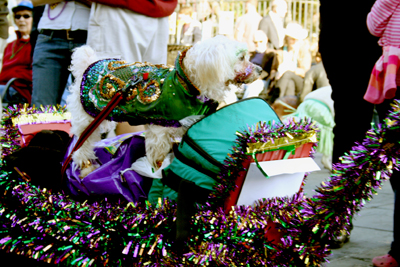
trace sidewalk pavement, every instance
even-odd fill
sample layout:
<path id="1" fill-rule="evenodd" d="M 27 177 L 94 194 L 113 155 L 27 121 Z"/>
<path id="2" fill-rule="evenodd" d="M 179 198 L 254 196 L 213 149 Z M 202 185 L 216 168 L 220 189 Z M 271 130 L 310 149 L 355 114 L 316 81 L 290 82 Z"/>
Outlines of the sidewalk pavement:
<path id="1" fill-rule="evenodd" d="M 330 257 L 327 259 L 330 261 L 322 265 L 328 267 L 363 267 L 372 266 L 372 258 L 378 256 L 386 254 L 389 250 L 393 235 L 393 219 L 394 195 L 389 181 L 385 181 L 382 186 L 382 190 L 378 190 L 378 195 L 375 195 L 371 201 L 367 202 L 358 214 L 354 216 L 353 224 L 354 228 L 351 233 L 350 241 L 339 249 L 333 249 Z M 330 172 L 321 165 L 321 154 L 315 153 L 315 162 L 320 166 L 321 170 L 308 174 L 304 191 L 307 197 L 313 196 L 318 185 L 323 181 L 329 180 Z"/>

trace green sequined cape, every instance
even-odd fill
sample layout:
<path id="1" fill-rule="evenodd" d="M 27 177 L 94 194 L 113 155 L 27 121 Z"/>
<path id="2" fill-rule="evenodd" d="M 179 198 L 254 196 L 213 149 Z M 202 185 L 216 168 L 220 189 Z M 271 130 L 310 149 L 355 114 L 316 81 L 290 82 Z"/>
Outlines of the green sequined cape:
<path id="1" fill-rule="evenodd" d="M 181 67 L 182 61 L 186 51 L 185 51 L 177 58 L 175 68 L 162 65 L 156 65 L 148 63 L 138 63 L 128 64 L 124 61 L 116 59 L 105 59 L 95 62 L 85 71 L 81 85 L 81 102 L 86 112 L 95 118 L 111 99 L 117 90 L 125 89 L 126 93 L 123 100 L 112 111 L 108 117 L 109 120 L 120 121 L 128 121 L 131 125 L 152 124 L 177 127 L 181 126 L 179 120 L 192 115 L 208 115 L 216 110 L 217 103 L 209 99 L 204 100 L 199 97 L 200 92 L 190 81 L 185 74 Z"/>

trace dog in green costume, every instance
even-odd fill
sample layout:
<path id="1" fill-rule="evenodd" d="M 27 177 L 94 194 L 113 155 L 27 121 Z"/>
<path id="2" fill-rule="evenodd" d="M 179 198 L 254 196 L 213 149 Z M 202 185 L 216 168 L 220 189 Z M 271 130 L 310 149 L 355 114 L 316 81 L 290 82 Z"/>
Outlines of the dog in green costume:
<path id="1" fill-rule="evenodd" d="M 157 65 L 145 62 L 128 63 L 119 59 L 100 59 L 90 47 L 84 46 L 77 49 L 72 56 L 72 65 L 71 70 L 75 78 L 75 82 L 71 88 L 71 94 L 67 100 L 68 108 L 72 116 L 71 121 L 72 125 L 71 132 L 78 137 L 101 111 L 107 104 L 118 90 L 123 90 L 124 98 L 118 105 L 84 143 L 82 147 L 73 154 L 73 160 L 81 170 L 82 178 L 95 169 L 92 163 L 96 158 L 93 151 L 93 144 L 100 140 L 101 133 L 113 129 L 115 122 L 127 121 L 132 125 L 147 124 L 146 141 L 146 152 L 147 158 L 152 166 L 157 169 L 172 148 L 172 140 L 181 137 L 189 126 L 202 117 L 215 111 L 219 102 L 223 102 L 230 84 L 239 85 L 255 81 L 261 73 L 261 68 L 250 62 L 246 45 L 222 36 L 218 36 L 199 43 L 179 54 L 175 62 L 175 66 Z"/>

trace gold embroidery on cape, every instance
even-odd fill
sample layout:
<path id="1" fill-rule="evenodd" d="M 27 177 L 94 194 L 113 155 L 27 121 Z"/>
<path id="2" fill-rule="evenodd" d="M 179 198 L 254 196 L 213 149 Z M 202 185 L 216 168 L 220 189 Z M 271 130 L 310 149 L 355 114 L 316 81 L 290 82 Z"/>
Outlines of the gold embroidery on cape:
<path id="1" fill-rule="evenodd" d="M 117 61 L 109 62 L 108 67 L 108 69 L 112 71 L 132 66 L 140 67 L 144 67 L 147 66 L 165 69 L 169 69 L 171 67 L 161 64 L 154 64 L 147 62 L 141 63 L 143 62 L 136 62 L 129 64 L 127 64 L 127 62 L 123 60 L 119 61 Z M 122 66 L 115 66 L 116 64 L 120 64 Z"/>
<path id="2" fill-rule="evenodd" d="M 157 100 L 159 97 L 161 93 L 161 91 L 159 87 L 159 83 L 157 81 L 153 80 L 146 84 L 144 88 L 139 84 L 138 87 L 139 95 L 138 100 L 143 104 L 148 104 L 153 102 Z M 149 96 L 145 96 L 144 94 L 150 85 L 151 85 L 154 84 L 156 88 L 155 92 L 153 95 Z"/>
<path id="3" fill-rule="evenodd" d="M 133 100 L 138 94 L 138 90 L 137 88 L 133 88 L 132 90 L 131 88 L 126 98 L 127 101 Z M 140 84 L 139 85 L 140 87 Z"/>
<path id="4" fill-rule="evenodd" d="M 127 62 L 123 60 L 119 61 L 115 61 L 109 62 L 108 67 L 108 69 L 112 71 L 117 70 L 123 68 L 124 68 L 135 65 L 135 63 L 129 64 L 127 64 Z M 116 64 L 120 64 L 122 66 L 115 66 Z"/>
<path id="5" fill-rule="evenodd" d="M 127 101 L 133 100 L 136 96 L 140 103 L 147 104 L 153 102 L 158 99 L 161 93 L 160 86 L 157 81 L 154 80 L 147 83 L 143 89 L 140 83 L 136 88 L 131 88 L 126 98 Z M 127 85 L 124 81 L 111 74 L 107 74 L 101 79 L 100 84 L 100 93 L 103 98 L 109 99 L 113 97 L 118 89 L 120 90 Z M 110 71 L 113 71 L 134 66 L 139 68 L 148 66 L 151 67 L 155 67 L 161 69 L 169 69 L 172 67 L 167 65 L 161 64 L 154 64 L 147 62 L 136 62 L 129 64 L 124 60 L 115 61 L 109 62 L 107 66 Z M 150 96 L 146 96 L 145 93 L 149 86 L 153 85 L 154 84 L 156 88 L 154 94 Z M 107 89 L 106 92 L 103 91 L 104 87 L 103 88 L 106 77 L 118 84 L 117 90 L 114 87 L 111 83 L 106 83 L 105 88 Z M 119 64 L 121 66 L 115 66 Z"/>
<path id="6" fill-rule="evenodd" d="M 103 76 L 100 82 L 99 87 L 99 91 L 102 97 L 108 99 L 110 99 L 115 95 L 116 91 L 113 85 L 107 82 L 106 85 L 107 91 L 105 92 L 103 92 L 103 87 L 105 79 L 108 78 L 118 84 L 118 86 L 117 90 L 121 90 L 124 86 L 125 88 L 126 83 L 120 79 L 116 77 L 111 74 L 106 74 L 108 75 Z"/>

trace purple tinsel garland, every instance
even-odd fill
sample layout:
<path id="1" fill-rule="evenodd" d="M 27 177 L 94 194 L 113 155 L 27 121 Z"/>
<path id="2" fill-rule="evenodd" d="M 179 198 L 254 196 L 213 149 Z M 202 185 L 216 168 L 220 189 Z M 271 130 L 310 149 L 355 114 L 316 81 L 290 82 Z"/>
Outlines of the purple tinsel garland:
<path id="1" fill-rule="evenodd" d="M 1 156 L 2 158 L 10 154 L 21 147 L 17 139 L 21 136 L 18 130 L 18 127 L 14 127 L 13 123 L 13 119 L 23 115 L 53 114 L 64 114 L 66 111 L 66 107 L 45 106 L 45 108 L 37 109 L 25 105 L 20 104 L 18 105 L 9 106 L 3 109 L 3 117 L 1 121 L 1 128 L 0 142 L 2 147 Z"/>
<path id="2" fill-rule="evenodd" d="M 10 180 L 9 174 L 1 170 L 0 187 L 4 193 L 0 203 L 0 247 L 3 251 L 16 253 L 47 262 L 81 266 L 126 266 L 203 266 L 207 264 L 215 266 L 263 265 L 274 266 L 315 266 L 325 261 L 330 252 L 325 242 L 334 237 L 343 227 L 347 227 L 350 219 L 376 191 L 384 180 L 389 179 L 392 169 L 397 167 L 398 149 L 397 140 L 390 140 L 388 132 L 399 129 L 399 102 L 397 101 L 385 124 L 370 130 L 362 143 L 357 143 L 334 169 L 331 179 L 320 186 L 315 196 L 306 199 L 301 192 L 291 197 L 261 200 L 256 207 L 235 207 L 228 215 L 218 206 L 235 186 L 236 174 L 243 170 L 242 162 L 248 158 L 244 150 L 249 142 L 265 141 L 284 136 L 286 132 L 295 135 L 315 128 L 309 121 L 293 122 L 283 125 L 262 124 L 243 133 L 238 133 L 237 145 L 227 159 L 219 179 L 225 182 L 218 185 L 208 204 L 199 208 L 193 219 L 191 239 L 186 243 L 183 256 L 174 250 L 174 243 L 170 238 L 171 228 L 176 218 L 176 205 L 167 200 L 154 206 L 134 204 L 123 205 L 105 200 L 100 203 L 79 203 L 64 195 L 51 193 L 31 185 Z M 271 221 L 284 233 L 281 242 L 277 244 L 264 237 Z M 18 107 L 3 121 L 7 134 L 2 143 L 12 144 L 12 140 L 15 136 L 6 121 L 18 112 Z M 11 151 L 16 148 L 10 145 Z"/>

